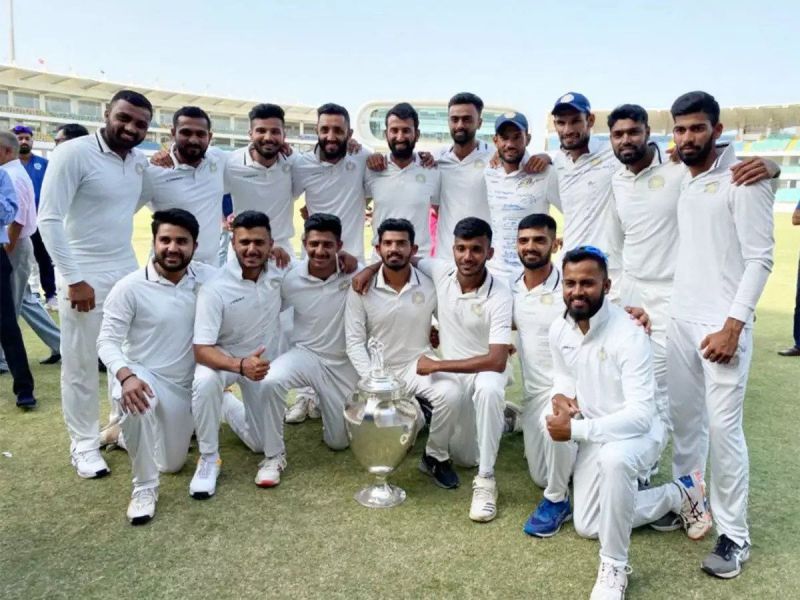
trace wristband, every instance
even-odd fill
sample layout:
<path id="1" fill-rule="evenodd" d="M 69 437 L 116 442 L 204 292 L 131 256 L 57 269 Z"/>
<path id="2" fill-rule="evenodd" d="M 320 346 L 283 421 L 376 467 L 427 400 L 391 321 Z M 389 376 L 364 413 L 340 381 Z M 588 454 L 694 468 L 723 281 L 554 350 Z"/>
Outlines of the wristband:
<path id="1" fill-rule="evenodd" d="M 243 365 L 245 358 L 242 358 L 240 362 L 239 372 L 242 376 L 244 375 L 243 370 Z"/>
<path id="2" fill-rule="evenodd" d="M 130 374 L 121 380 L 120 385 L 124 385 L 125 381 L 126 381 L 132 377 L 134 377 L 137 375 L 134 373 L 132 373 Z"/>

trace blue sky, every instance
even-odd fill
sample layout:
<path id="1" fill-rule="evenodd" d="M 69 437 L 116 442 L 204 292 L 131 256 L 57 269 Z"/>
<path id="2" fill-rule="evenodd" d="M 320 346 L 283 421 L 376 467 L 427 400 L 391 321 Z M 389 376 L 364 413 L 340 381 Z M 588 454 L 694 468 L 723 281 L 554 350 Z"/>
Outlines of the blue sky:
<path id="1" fill-rule="evenodd" d="M 565 91 L 583 91 L 597 108 L 610 108 L 622 102 L 635 102 L 648 107 L 667 107 L 676 96 L 691 89 L 706 89 L 724 105 L 800 103 L 800 2 L 685 1 L 568 1 L 375 0 L 369 1 L 227 0 L 203 1 L 15 0 L 17 65 L 35 67 L 41 57 L 49 70 L 98 77 L 102 69 L 109 80 L 285 103 L 319 104 L 328 100 L 343 103 L 353 112 L 367 100 L 446 99 L 459 90 L 475 91 L 488 103 L 511 106 L 526 113 L 537 136 L 551 103 Z M 2 3 L 0 60 L 8 62 L 6 1 Z"/>

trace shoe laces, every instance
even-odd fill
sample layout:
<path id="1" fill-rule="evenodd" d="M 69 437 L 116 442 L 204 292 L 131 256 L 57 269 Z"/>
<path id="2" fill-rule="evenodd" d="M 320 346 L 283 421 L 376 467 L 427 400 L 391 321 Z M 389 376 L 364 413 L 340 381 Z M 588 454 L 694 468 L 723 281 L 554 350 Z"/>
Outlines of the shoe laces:
<path id="1" fill-rule="evenodd" d="M 598 579 L 603 584 L 609 589 L 615 590 L 620 592 L 625 591 L 627 575 L 632 574 L 632 569 L 629 565 L 619 566 L 603 561 L 601 564 Z"/>
<path id="2" fill-rule="evenodd" d="M 199 464 L 199 469 L 197 474 L 201 479 L 205 479 L 210 478 L 213 467 L 216 462 L 207 460 L 201 457 Z"/>
<path id="3" fill-rule="evenodd" d="M 730 560 L 734 549 L 740 547 L 736 543 L 724 534 L 722 534 L 718 538 L 712 553 L 724 558 L 726 561 Z"/>
<path id="4" fill-rule="evenodd" d="M 75 453 L 80 460 L 88 462 L 94 462 L 102 459 L 99 450 L 95 449 L 89 449 L 91 450 L 79 451 L 75 451 Z"/>
<path id="5" fill-rule="evenodd" d="M 494 503 L 494 495 L 492 490 L 488 487 L 482 485 L 477 482 L 473 482 L 473 498 L 483 502 L 487 502 Z"/>
<path id="6" fill-rule="evenodd" d="M 145 507 L 150 504 L 155 503 L 156 499 L 156 495 L 155 488 L 142 488 L 144 489 L 135 490 L 132 495 L 132 500 L 136 508 L 140 508 Z"/>
<path id="7" fill-rule="evenodd" d="M 277 470 L 281 470 L 285 467 L 286 463 L 284 455 L 278 455 L 272 457 L 264 458 L 259 464 L 259 469 L 265 468 Z"/>

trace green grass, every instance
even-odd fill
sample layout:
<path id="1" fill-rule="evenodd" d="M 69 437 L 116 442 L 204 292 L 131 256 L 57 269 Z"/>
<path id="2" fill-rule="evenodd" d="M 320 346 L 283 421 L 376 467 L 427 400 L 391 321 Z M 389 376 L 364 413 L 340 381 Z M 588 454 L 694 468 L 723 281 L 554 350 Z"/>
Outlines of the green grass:
<path id="1" fill-rule="evenodd" d="M 454 491 L 440 490 L 415 468 L 424 444 L 420 441 L 392 479 L 409 493 L 404 505 L 388 511 L 367 510 L 354 503 L 351 495 L 368 479 L 349 451 L 334 453 L 322 444 L 319 421 L 286 427 L 289 467 L 279 488 L 261 491 L 252 484 L 259 457 L 249 452 L 226 427 L 221 438 L 224 466 L 216 498 L 203 502 L 192 501 L 187 492 L 197 452 L 194 448 L 182 472 L 162 477 L 157 519 L 145 527 L 129 527 L 124 515 L 130 491 L 130 468 L 127 455 L 119 450 L 106 455 L 114 475 L 101 480 L 79 480 L 69 465 L 67 437 L 60 412 L 57 367 L 40 367 L 35 360 L 46 355 L 44 346 L 26 329 L 26 341 L 36 380 L 39 409 L 25 414 L 14 406 L 9 376 L 0 377 L 0 451 L 12 452 L 13 458 L 0 457 L 0 598 L 229 598 L 233 597 L 416 598 L 587 598 L 596 574 L 598 542 L 578 538 L 570 524 L 551 540 L 535 540 L 522 534 L 522 524 L 542 494 L 528 478 L 520 435 L 503 439 L 497 470 L 500 493 L 498 518 L 490 524 L 476 525 L 467 518 L 472 471 L 461 469 L 462 486 Z M 645 529 L 633 532 L 629 598 L 800 598 L 800 554 L 797 550 L 800 516 L 797 494 L 798 421 L 800 360 L 777 357 L 775 351 L 789 345 L 800 228 L 791 228 L 788 214 L 777 214 L 776 266 L 759 308 L 755 352 L 745 414 L 751 461 L 750 519 L 755 550 L 741 578 L 727 582 L 710 579 L 697 568 L 713 542 L 692 543 L 681 533 L 661 534 Z M 146 253 L 146 215 L 138 219 L 137 244 Z M 519 383 L 509 393 L 519 399 Z"/>

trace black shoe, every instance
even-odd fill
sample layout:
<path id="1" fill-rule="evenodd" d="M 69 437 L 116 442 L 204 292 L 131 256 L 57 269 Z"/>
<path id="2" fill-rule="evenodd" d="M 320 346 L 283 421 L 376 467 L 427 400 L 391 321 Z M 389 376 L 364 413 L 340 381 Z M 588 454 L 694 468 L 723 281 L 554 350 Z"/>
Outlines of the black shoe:
<path id="1" fill-rule="evenodd" d="M 98 357 L 98 369 L 100 373 L 106 373 L 107 371 L 107 369 L 104 363 Z"/>
<path id="2" fill-rule="evenodd" d="M 683 524 L 681 518 L 677 513 L 671 511 L 659 519 L 649 524 L 650 527 L 655 530 L 661 532 L 671 532 L 682 528 Z"/>
<path id="3" fill-rule="evenodd" d="M 20 394 L 17 398 L 16 402 L 16 406 L 20 408 L 27 409 L 31 409 L 37 406 L 37 402 L 33 394 Z"/>
<path id="4" fill-rule="evenodd" d="M 39 364 L 44 365 L 50 365 L 59 363 L 61 360 L 61 354 L 58 352 L 54 352 L 47 358 L 40 361 L 39 360 Z"/>
<path id="5" fill-rule="evenodd" d="M 779 355 L 789 357 L 795 357 L 800 356 L 800 349 L 796 346 L 792 347 L 778 352 Z"/>
<path id="6" fill-rule="evenodd" d="M 0 368 L 0 375 L 4 375 L 8 373 L 9 372 L 8 369 L 4 368 Z"/>
<path id="7" fill-rule="evenodd" d="M 452 460 L 440 461 L 423 453 L 419 466 L 420 471 L 431 476 L 439 487 L 447 489 L 452 489 L 458 487 L 460 482 L 457 473 L 452 469 Z"/>

